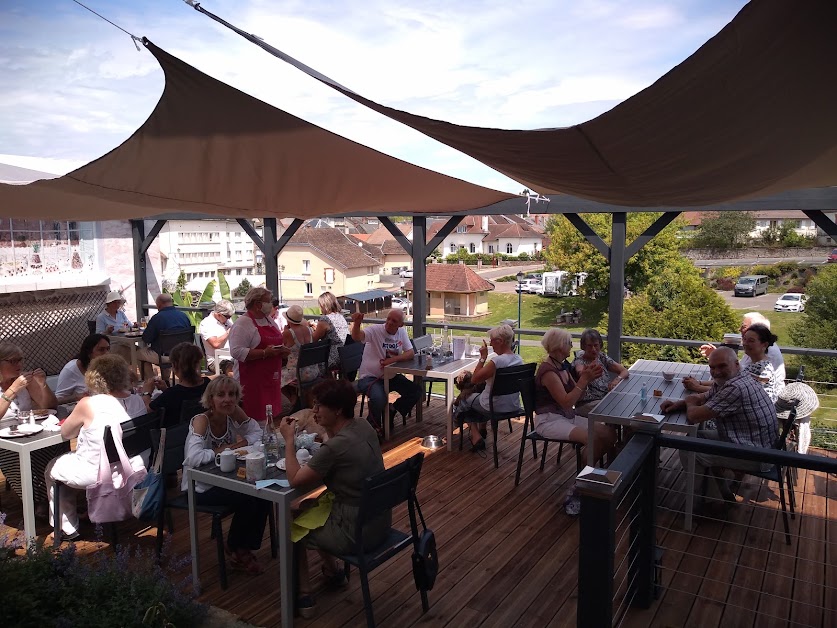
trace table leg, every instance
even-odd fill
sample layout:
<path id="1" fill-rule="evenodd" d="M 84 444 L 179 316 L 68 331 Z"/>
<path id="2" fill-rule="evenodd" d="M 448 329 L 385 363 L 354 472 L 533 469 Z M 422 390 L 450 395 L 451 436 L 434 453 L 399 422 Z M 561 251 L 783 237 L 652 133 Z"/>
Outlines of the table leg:
<path id="1" fill-rule="evenodd" d="M 595 467 L 594 453 L 593 448 L 591 445 L 594 441 L 594 419 L 588 417 L 588 444 L 586 448 L 587 452 L 587 462 L 588 466 Z"/>
<path id="2" fill-rule="evenodd" d="M 21 477 L 22 499 L 25 535 L 27 540 L 27 544 L 36 537 L 36 527 L 34 513 L 34 497 L 32 487 L 32 474 L 30 453 L 27 449 L 19 452 L 19 462 Z"/>
<path id="3" fill-rule="evenodd" d="M 189 469 L 184 469 L 187 475 L 187 494 L 189 510 L 188 511 L 189 520 L 192 567 L 193 587 L 196 595 L 200 595 L 200 590 L 198 538 L 196 503 L 194 485 L 194 481 L 191 476 Z"/>
<path id="4" fill-rule="evenodd" d="M 284 628 L 293 627 L 294 607 L 295 602 L 293 598 L 295 573 L 292 555 L 293 550 L 290 536 L 291 520 L 290 504 L 288 498 L 284 498 L 278 503 L 279 515 L 277 519 L 280 567 L 280 587 L 281 623 Z M 303 546 L 299 551 L 306 551 Z"/>
<path id="5" fill-rule="evenodd" d="M 452 376 L 445 380 L 445 399 L 447 414 L 447 448 L 449 452 L 453 451 L 453 416 L 452 407 L 454 399 L 453 392 L 453 380 Z"/>
<path id="6" fill-rule="evenodd" d="M 695 452 L 687 452 L 686 467 L 686 502 L 684 508 L 684 529 L 688 531 L 692 530 L 693 507 L 694 501 L 695 469 Z"/>
<path id="7" fill-rule="evenodd" d="M 417 385 L 422 393 L 419 401 L 416 406 L 416 422 L 423 422 L 423 410 L 425 398 L 425 394 L 424 379 L 422 376 L 415 376 L 414 380 Z"/>
<path id="8" fill-rule="evenodd" d="M 384 372 L 383 381 L 384 386 L 385 402 L 383 412 L 383 420 L 384 440 L 387 441 L 390 439 L 389 393 L 389 378 L 385 370 Z"/>

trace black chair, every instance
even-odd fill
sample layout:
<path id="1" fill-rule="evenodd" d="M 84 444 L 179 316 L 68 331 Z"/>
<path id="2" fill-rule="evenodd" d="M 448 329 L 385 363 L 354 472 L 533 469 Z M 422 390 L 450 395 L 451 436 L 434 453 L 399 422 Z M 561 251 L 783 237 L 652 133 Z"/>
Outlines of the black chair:
<path id="1" fill-rule="evenodd" d="M 204 412 L 205 411 L 199 399 L 193 400 L 184 400 L 181 405 L 180 414 L 176 424 L 189 423 L 193 417 Z"/>
<path id="2" fill-rule="evenodd" d="M 411 339 L 411 341 L 414 352 L 417 356 L 427 352 L 433 348 L 433 340 L 431 335 L 428 334 Z M 426 400 L 426 406 L 429 406 L 431 398 L 433 383 L 436 382 L 445 381 L 437 378 L 432 378 L 424 377 L 426 383 L 427 381 Z"/>
<path id="3" fill-rule="evenodd" d="M 328 362 L 330 354 L 331 340 L 326 338 L 315 342 L 300 345 L 297 366 L 297 380 L 299 391 L 299 398 L 295 409 L 299 410 L 306 407 L 304 392 L 318 383 L 323 380 L 328 372 Z M 320 372 L 319 376 L 307 382 L 303 382 L 300 374 L 302 369 L 310 366 L 318 366 Z"/>
<path id="4" fill-rule="evenodd" d="M 156 412 L 151 412 L 122 423 L 122 443 L 127 455 L 133 457 L 152 447 L 151 432 L 152 427 L 156 427 L 164 414 L 164 409 Z M 65 537 L 61 528 L 60 493 L 66 484 L 55 480 L 53 491 L 53 546 L 57 548 Z M 110 426 L 106 426 L 103 437 L 109 462 L 114 463 L 120 461 Z M 113 547 L 117 545 L 118 541 L 117 522 L 110 522 L 108 526 Z"/>
<path id="5" fill-rule="evenodd" d="M 160 371 L 164 379 L 169 380 L 169 377 L 167 373 L 171 371 L 171 378 L 170 385 L 174 385 L 174 376 L 169 358 L 172 349 L 177 345 L 183 342 L 194 343 L 194 326 L 186 328 L 180 328 L 165 330 L 161 330 L 150 348 L 158 354 Z"/>
<path id="6" fill-rule="evenodd" d="M 354 383 L 361 364 L 365 345 L 361 343 L 354 342 L 338 348 L 338 352 L 340 361 L 340 377 Z M 364 403 L 366 396 L 365 391 L 357 390 L 361 397 L 360 416 L 363 416 Z"/>
<path id="7" fill-rule="evenodd" d="M 96 332 L 96 327 L 97 323 L 96 320 L 86 320 L 89 333 L 89 335 L 95 334 Z"/>
<path id="8" fill-rule="evenodd" d="M 489 398 L 489 408 L 487 412 L 480 410 L 479 404 L 475 403 L 470 410 L 459 415 L 458 420 L 460 428 L 460 451 L 463 447 L 463 433 L 462 424 L 476 422 L 490 422 L 494 439 L 493 448 L 494 464 L 495 468 L 499 467 L 497 443 L 498 437 L 498 422 L 508 420 L 510 433 L 512 432 L 511 419 L 525 415 L 524 407 L 518 407 L 510 412 L 500 413 L 494 411 L 494 401 L 495 397 L 504 395 L 519 394 L 526 379 L 534 379 L 536 366 L 535 362 L 525 364 L 497 369 Z"/>
<path id="9" fill-rule="evenodd" d="M 534 378 L 523 380 L 521 387 L 521 395 L 525 412 L 524 424 L 519 453 L 515 479 L 515 487 L 519 484 L 526 441 L 532 442 L 533 454 L 533 459 L 537 460 L 537 442 L 543 442 L 543 448 L 540 466 L 540 472 L 544 470 L 547 454 L 547 447 L 550 442 L 559 442 L 557 461 L 560 465 L 563 447 L 566 443 L 575 449 L 577 473 L 583 469 L 581 452 L 582 444 L 564 439 L 547 438 L 539 434 L 534 427 L 534 415 L 536 392 L 536 383 Z"/>
<path id="10" fill-rule="evenodd" d="M 419 453 L 400 464 L 366 479 L 362 491 L 355 534 L 355 554 L 338 556 L 344 563 L 347 577 L 349 573 L 349 565 L 354 565 L 359 570 L 367 624 L 370 628 L 375 626 L 372 603 L 368 580 L 368 574 L 379 566 L 411 546 L 418 552 L 419 534 L 416 512 L 418 508 L 416 491 L 424 455 Z M 405 502 L 407 503 L 410 525 L 410 533 L 390 528 L 387 538 L 381 545 L 370 550 L 363 550 L 363 529 L 367 522 L 375 520 L 383 513 Z M 423 613 L 429 609 L 427 590 L 420 589 Z"/>
<path id="11" fill-rule="evenodd" d="M 784 480 L 787 481 L 788 500 L 790 507 L 790 518 L 795 519 L 795 505 L 794 482 L 792 468 L 788 467 L 783 470 L 780 465 L 774 464 L 769 470 L 760 472 L 748 472 L 750 475 L 778 483 L 779 489 L 780 504 L 782 509 L 785 534 L 787 546 L 791 544 L 789 524 L 786 502 Z M 775 443 L 773 449 L 782 451 L 786 450 L 786 443 L 788 435 L 796 421 L 797 410 L 794 406 L 785 420 L 779 437 Z"/>
<path id="12" fill-rule="evenodd" d="M 185 442 L 189 432 L 189 423 L 182 423 L 166 429 L 165 449 L 160 473 L 165 477 L 176 474 L 183 466 Z M 221 588 L 226 589 L 228 585 L 224 547 L 222 519 L 235 513 L 232 508 L 225 506 L 196 505 L 196 512 L 212 515 L 211 538 L 215 538 Z M 173 523 L 169 509 L 189 510 L 188 497 L 184 491 L 177 496 L 167 500 L 158 514 L 156 548 L 158 558 L 162 552 L 163 540 L 163 529 L 166 517 L 170 534 L 174 532 Z M 278 548 L 274 510 L 272 507 L 269 512 L 269 525 L 272 557 L 276 559 Z M 151 431 L 151 436 L 155 451 L 159 447 L 161 432 L 158 428 Z"/>

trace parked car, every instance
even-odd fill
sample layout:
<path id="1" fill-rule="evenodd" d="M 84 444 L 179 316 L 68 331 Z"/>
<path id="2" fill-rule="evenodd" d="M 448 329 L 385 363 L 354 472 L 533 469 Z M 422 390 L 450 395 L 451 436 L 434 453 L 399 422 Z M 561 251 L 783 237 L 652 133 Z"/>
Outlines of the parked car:
<path id="1" fill-rule="evenodd" d="M 760 294 L 767 294 L 768 284 L 768 277 L 765 275 L 746 275 L 739 278 L 734 287 L 734 296 L 750 296 L 754 297 Z"/>
<path id="2" fill-rule="evenodd" d="M 831 250 L 831 252 L 827 259 L 827 262 L 831 263 L 832 262 L 837 262 L 837 248 Z"/>
<path id="3" fill-rule="evenodd" d="M 412 303 L 408 299 L 401 297 L 392 297 L 391 302 L 392 308 L 402 309 L 405 313 L 408 313 L 412 307 Z"/>
<path id="4" fill-rule="evenodd" d="M 408 268 L 401 271 L 399 275 L 402 278 L 412 278 L 413 276 L 413 270 Z"/>
<path id="5" fill-rule="evenodd" d="M 533 280 L 528 283 L 528 292 L 531 294 L 539 294 L 544 295 L 544 284 L 540 281 Z"/>
<path id="6" fill-rule="evenodd" d="M 523 279 L 515 288 L 516 292 L 528 293 L 530 284 L 535 283 L 537 281 L 528 279 Z"/>
<path id="7" fill-rule="evenodd" d="M 805 302 L 807 297 L 803 294 L 797 293 L 785 293 L 776 302 L 774 306 L 774 311 L 781 312 L 803 312 L 805 309 Z"/>

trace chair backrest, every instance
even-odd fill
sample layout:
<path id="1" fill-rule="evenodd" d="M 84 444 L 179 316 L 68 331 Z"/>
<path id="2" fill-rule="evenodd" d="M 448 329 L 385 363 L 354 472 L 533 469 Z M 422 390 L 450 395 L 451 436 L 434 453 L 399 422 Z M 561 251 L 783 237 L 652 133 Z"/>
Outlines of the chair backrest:
<path id="1" fill-rule="evenodd" d="M 520 394 L 525 412 L 527 423 L 533 428 L 533 420 L 535 411 L 536 393 L 536 381 L 535 377 L 528 377 L 520 381 Z"/>
<path id="2" fill-rule="evenodd" d="M 501 368 L 497 369 L 495 375 L 489 399 L 489 405 L 491 413 L 494 414 L 494 399 L 500 396 L 518 394 L 522 392 L 523 384 L 526 380 L 534 379 L 536 367 L 536 363 L 526 363 L 526 364 Z"/>
<path id="3" fill-rule="evenodd" d="M 194 339 L 194 343 L 200 350 L 206 360 L 206 351 L 202 336 L 198 331 L 193 334 Z"/>
<path id="4" fill-rule="evenodd" d="M 135 456 L 148 449 L 152 448 L 152 443 L 150 434 L 151 428 L 157 428 L 165 419 L 165 409 L 161 409 L 144 414 L 124 422 L 121 425 L 123 433 L 122 438 L 122 442 L 128 456 Z"/>
<path id="5" fill-rule="evenodd" d="M 96 320 L 86 320 L 89 333 L 91 335 L 96 333 Z"/>
<path id="6" fill-rule="evenodd" d="M 160 331 L 157 338 L 153 344 L 153 349 L 161 356 L 170 354 L 171 350 L 177 345 L 183 342 L 194 343 L 194 338 L 195 334 L 194 327 L 191 326 L 187 328 L 179 328 Z"/>
<path id="7" fill-rule="evenodd" d="M 357 372 L 361 364 L 365 345 L 362 343 L 353 343 L 338 348 L 338 352 L 340 361 L 340 370 L 341 376 L 350 381 L 354 381 Z"/>
<path id="8" fill-rule="evenodd" d="M 789 412 L 788 417 L 784 421 L 781 432 L 777 440 L 774 444 L 774 449 L 779 450 L 785 450 L 788 435 L 796 420 L 797 412 L 797 408 L 795 405 Z"/>
<path id="9" fill-rule="evenodd" d="M 300 345 L 298 363 L 297 362 L 298 369 L 313 365 L 322 364 L 327 366 L 330 352 L 331 340 L 326 338 L 319 341 Z"/>
<path id="10" fill-rule="evenodd" d="M 359 542 L 362 538 L 362 530 L 365 523 L 373 520 L 384 512 L 393 508 L 404 502 L 410 502 L 413 498 L 418 481 L 424 454 L 420 453 L 389 469 L 385 470 L 365 479 L 363 486 L 357 522 L 356 537 Z"/>
<path id="11" fill-rule="evenodd" d="M 193 399 L 191 400 L 184 400 L 181 405 L 180 414 L 176 421 L 171 424 L 176 424 L 187 423 L 196 415 L 205 411 L 199 399 Z M 170 420 L 175 418 L 173 416 Z"/>
<path id="12" fill-rule="evenodd" d="M 416 337 L 411 340 L 414 352 L 418 354 L 425 350 L 430 349 L 434 346 L 432 335 L 427 334 L 420 336 Z"/>
<path id="13" fill-rule="evenodd" d="M 185 456 L 185 442 L 189 432 L 189 423 L 184 423 L 166 429 L 166 437 L 163 462 L 162 463 L 161 472 L 164 476 L 173 474 L 180 470 L 182 467 Z M 159 447 L 161 433 L 160 429 L 151 429 L 151 438 L 155 452 Z"/>

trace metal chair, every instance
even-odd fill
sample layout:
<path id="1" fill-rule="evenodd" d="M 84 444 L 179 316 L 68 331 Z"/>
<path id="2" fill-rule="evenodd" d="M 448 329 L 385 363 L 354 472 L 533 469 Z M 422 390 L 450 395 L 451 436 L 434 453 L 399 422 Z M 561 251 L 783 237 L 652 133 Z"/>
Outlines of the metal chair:
<path id="1" fill-rule="evenodd" d="M 500 413 L 494 410 L 494 399 L 499 396 L 515 394 L 519 394 L 526 380 L 535 378 L 536 363 L 527 363 L 525 364 L 497 369 L 495 375 L 489 398 L 489 411 L 481 411 L 478 404 L 474 404 L 471 410 L 460 415 L 460 450 L 463 446 L 463 431 L 461 424 L 465 422 L 491 422 L 493 437 L 493 455 L 495 468 L 499 467 L 497 443 L 498 437 L 498 423 L 506 419 L 509 423 L 509 428 L 511 433 L 511 419 L 525 415 L 524 407 L 519 407 L 509 412 Z"/>
<path id="2" fill-rule="evenodd" d="M 89 335 L 95 334 L 96 332 L 96 327 L 97 323 L 96 320 L 86 320 L 89 333 Z"/>
<path id="3" fill-rule="evenodd" d="M 328 370 L 328 362 L 330 354 L 331 340 L 326 338 L 315 342 L 300 345 L 297 366 L 297 382 L 299 390 L 299 398 L 296 409 L 299 410 L 307 407 L 305 400 L 305 396 L 304 391 L 312 387 L 324 379 Z M 319 366 L 319 376 L 309 381 L 304 382 L 301 377 L 301 373 L 302 369 L 313 366 Z"/>
<path id="4" fill-rule="evenodd" d="M 361 364 L 365 345 L 355 342 L 338 348 L 340 364 L 340 377 L 354 383 Z M 363 416 L 364 403 L 366 396 L 365 392 L 358 390 L 361 399 L 360 416 Z"/>
<path id="5" fill-rule="evenodd" d="M 556 462 L 560 463 L 563 447 L 566 443 L 575 449 L 577 473 L 583 468 L 581 452 L 582 444 L 565 439 L 556 439 L 544 437 L 537 432 L 534 426 L 534 416 L 536 393 L 536 383 L 534 378 L 523 380 L 521 387 L 521 396 L 525 413 L 524 425 L 515 477 L 515 487 L 519 484 L 526 441 L 531 441 L 533 450 L 533 459 L 537 460 L 537 442 L 543 442 L 543 448 L 540 467 L 540 472 L 544 470 L 547 454 L 547 447 L 550 442 L 559 442 L 559 450 Z"/>
<path id="6" fill-rule="evenodd" d="M 186 328 L 179 328 L 160 331 L 157 338 L 151 346 L 151 350 L 157 353 L 159 358 L 159 365 L 161 374 L 165 379 L 169 379 L 167 372 L 171 370 L 171 381 L 170 385 L 174 385 L 174 376 L 169 358 L 172 349 L 177 345 L 183 342 L 194 343 L 194 338 L 195 334 L 194 327 L 192 326 Z"/>
<path id="7" fill-rule="evenodd" d="M 189 423 L 182 423 L 166 429 L 164 457 L 162 462 L 161 473 L 164 477 L 175 475 L 182 468 L 184 457 L 185 442 L 189 432 Z M 215 538 L 221 588 L 226 589 L 228 585 L 223 534 L 222 519 L 235 513 L 231 507 L 220 505 L 213 506 L 195 504 L 196 512 L 212 515 L 211 538 Z M 162 552 L 163 540 L 163 528 L 167 520 L 170 535 L 174 532 L 170 509 L 188 510 L 188 495 L 182 491 L 178 496 L 166 500 L 158 515 L 157 528 L 156 549 L 158 558 Z M 274 510 L 272 507 L 269 512 L 269 525 L 272 557 L 277 558 L 278 546 Z M 158 428 L 150 432 L 155 451 L 159 447 L 161 432 Z"/>
<path id="8" fill-rule="evenodd" d="M 412 545 L 416 553 L 418 552 L 419 534 L 416 513 L 418 506 L 416 491 L 424 454 L 419 453 L 396 466 L 369 477 L 364 480 L 355 532 L 355 550 L 353 554 L 338 556 L 344 563 L 347 576 L 349 572 L 349 565 L 357 566 L 360 576 L 367 624 L 370 628 L 375 626 L 371 595 L 368 580 L 369 573 Z M 383 514 L 406 501 L 410 524 L 409 534 L 391 527 L 385 541 L 379 546 L 366 551 L 363 547 L 363 529 L 367 522 L 373 521 Z M 429 609 L 427 590 L 419 589 L 424 613 Z"/>

